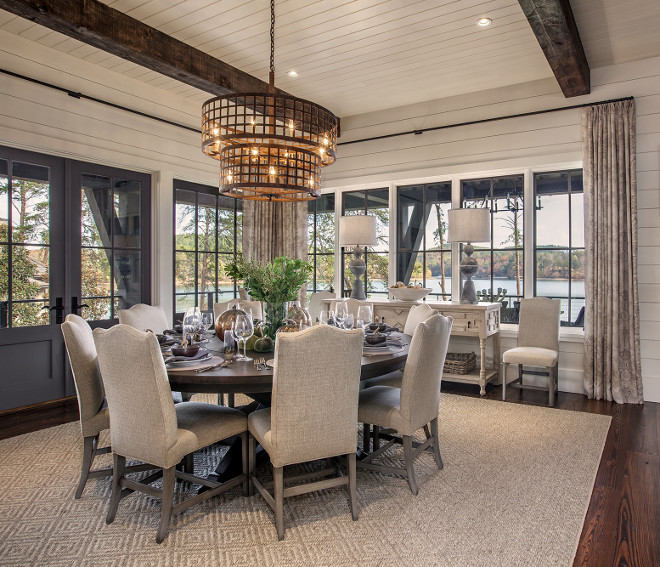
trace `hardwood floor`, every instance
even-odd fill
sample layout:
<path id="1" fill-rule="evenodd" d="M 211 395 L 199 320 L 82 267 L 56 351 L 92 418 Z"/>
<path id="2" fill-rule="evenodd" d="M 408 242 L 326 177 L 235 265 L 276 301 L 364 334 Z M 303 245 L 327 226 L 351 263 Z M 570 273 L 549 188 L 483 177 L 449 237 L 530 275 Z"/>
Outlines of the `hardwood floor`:
<path id="1" fill-rule="evenodd" d="M 578 567 L 654 567 L 660 565 L 660 404 L 626 405 L 590 400 L 581 395 L 559 392 L 556 408 L 612 415 L 612 423 L 604 449 L 573 566 Z M 0 439 L 53 426 L 78 419 L 78 410 L 75 398 L 27 409 L 20 412 L 0 414 Z M 507 402 L 535 405 L 547 405 L 547 396 L 540 392 L 509 389 Z M 443 382 L 443 391 L 478 398 L 478 388 L 470 385 Z M 489 386 L 486 398 L 499 400 L 502 396 L 500 386 Z"/>

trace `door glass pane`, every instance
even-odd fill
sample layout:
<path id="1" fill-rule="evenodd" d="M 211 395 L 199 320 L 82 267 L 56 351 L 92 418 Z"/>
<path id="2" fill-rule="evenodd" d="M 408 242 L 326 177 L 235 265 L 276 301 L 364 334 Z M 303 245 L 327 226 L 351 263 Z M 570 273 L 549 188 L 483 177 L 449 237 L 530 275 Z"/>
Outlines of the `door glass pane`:
<path id="1" fill-rule="evenodd" d="M 141 241 L 141 219 L 140 215 L 141 187 L 141 183 L 131 180 L 115 179 L 114 184 L 114 246 L 126 248 L 139 248 Z"/>
<path id="2" fill-rule="evenodd" d="M 7 160 L 0 160 L 0 241 L 8 242 L 8 222 L 9 218 L 8 197 L 8 186 L 9 184 L 7 174 Z"/>
<path id="3" fill-rule="evenodd" d="M 110 317 L 110 297 L 112 293 L 111 284 L 111 271 L 110 262 L 112 250 L 108 249 L 90 248 L 81 248 L 81 289 L 82 303 L 89 305 L 83 312 L 85 318 L 94 320 L 103 319 Z"/>
<path id="4" fill-rule="evenodd" d="M 381 292 L 387 294 L 389 263 L 389 254 L 384 254 L 368 253 L 367 258 L 367 293 Z"/>
<path id="5" fill-rule="evenodd" d="M 427 203 L 428 210 L 425 237 L 427 250 L 435 250 L 439 249 L 450 250 L 452 244 L 447 241 L 448 220 L 448 212 L 451 208 L 451 202 L 439 203 Z"/>
<path id="6" fill-rule="evenodd" d="M 49 279 L 48 275 L 49 261 L 49 247 L 14 245 L 12 249 L 12 300 L 48 299 L 49 293 Z"/>
<path id="7" fill-rule="evenodd" d="M 12 302 L 12 327 L 21 327 L 43 325 L 49 325 L 49 312 L 43 308 L 45 304 L 42 302 Z"/>
<path id="8" fill-rule="evenodd" d="M 234 213 L 233 209 L 218 209 L 218 238 L 219 250 L 223 252 L 233 252 L 234 248 Z"/>
<path id="9" fill-rule="evenodd" d="M 81 311 L 81 317 L 87 320 L 98 320 L 111 318 L 111 297 L 104 297 L 102 298 L 84 298 L 83 304 L 88 307 L 83 307 Z"/>
<path id="10" fill-rule="evenodd" d="M 49 244 L 49 168 L 37 165 L 14 162 L 12 169 L 13 174 L 12 185 L 12 241 L 38 244 Z"/>
<path id="11" fill-rule="evenodd" d="M 115 295 L 118 300 L 117 304 L 119 309 L 125 309 L 141 302 L 141 253 L 138 251 L 119 251 L 115 250 L 114 265 Z"/>
<path id="12" fill-rule="evenodd" d="M 184 313 L 190 307 L 195 307 L 195 296 L 193 292 L 189 294 L 175 295 L 175 313 Z"/>
<path id="13" fill-rule="evenodd" d="M 111 221 L 113 213 L 111 182 L 110 178 L 88 174 L 82 174 L 81 205 L 81 243 L 85 246 L 111 246 Z"/>
<path id="14" fill-rule="evenodd" d="M 198 237 L 198 250 L 211 252 L 216 250 L 216 236 L 217 232 L 216 217 L 216 197 L 205 193 L 199 193 L 198 221 L 197 231 Z"/>

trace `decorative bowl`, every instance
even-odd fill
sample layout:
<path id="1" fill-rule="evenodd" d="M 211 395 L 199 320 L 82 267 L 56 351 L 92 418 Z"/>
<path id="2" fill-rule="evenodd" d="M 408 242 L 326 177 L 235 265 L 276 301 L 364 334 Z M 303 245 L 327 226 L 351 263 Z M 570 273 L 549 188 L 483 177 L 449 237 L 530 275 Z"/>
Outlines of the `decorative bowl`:
<path id="1" fill-rule="evenodd" d="M 399 300 L 408 301 L 416 301 L 420 300 L 430 293 L 432 290 L 431 288 L 405 287 L 389 287 L 388 289 L 392 296 Z"/>
<path id="2" fill-rule="evenodd" d="M 174 356 L 195 356 L 199 352 L 200 346 L 198 345 L 188 345 L 186 346 L 180 346 L 172 347 L 171 351 Z"/>
<path id="3" fill-rule="evenodd" d="M 371 331 L 383 331 L 387 328 L 387 324 L 383 322 L 373 322 L 368 325 L 368 326 Z"/>
<path id="4" fill-rule="evenodd" d="M 377 333 L 373 334 L 369 334 L 365 336 L 365 340 L 368 344 L 373 345 L 379 344 L 384 342 L 387 340 L 387 336 Z"/>

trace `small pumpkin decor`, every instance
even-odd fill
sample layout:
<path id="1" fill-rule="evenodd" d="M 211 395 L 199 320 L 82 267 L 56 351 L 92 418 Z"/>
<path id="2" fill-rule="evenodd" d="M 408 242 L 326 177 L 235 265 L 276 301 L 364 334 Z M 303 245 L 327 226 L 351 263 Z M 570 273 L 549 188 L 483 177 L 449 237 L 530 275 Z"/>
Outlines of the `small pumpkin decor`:
<path id="1" fill-rule="evenodd" d="M 312 322 L 311 317 L 309 313 L 306 308 L 301 307 L 299 301 L 290 301 L 288 305 L 287 318 L 289 320 L 291 320 L 298 325 L 298 329 L 302 329 L 307 328 L 312 326 Z"/>
<path id="2" fill-rule="evenodd" d="M 223 341 L 224 339 L 225 332 L 231 330 L 234 323 L 240 317 L 249 317 L 245 311 L 238 309 L 235 304 L 232 308 L 222 313 L 216 318 L 215 325 L 215 331 L 219 340 Z"/>
<path id="3" fill-rule="evenodd" d="M 282 333 L 296 332 L 301 330 L 299 323 L 292 319 L 288 318 L 284 320 L 283 325 L 280 326 L 277 331 L 277 334 Z"/>
<path id="4" fill-rule="evenodd" d="M 255 327 L 253 336 L 247 341 L 247 349 L 260 353 L 272 352 L 274 348 L 274 341 L 264 333 L 263 323 Z"/>

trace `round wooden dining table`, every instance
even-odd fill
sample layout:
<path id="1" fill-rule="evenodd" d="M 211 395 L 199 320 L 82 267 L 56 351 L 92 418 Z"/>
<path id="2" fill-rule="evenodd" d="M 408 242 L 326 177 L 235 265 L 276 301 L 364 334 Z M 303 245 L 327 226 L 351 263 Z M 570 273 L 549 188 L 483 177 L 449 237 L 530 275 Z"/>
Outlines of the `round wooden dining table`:
<path id="1" fill-rule="evenodd" d="M 184 369 L 168 370 L 168 375 L 172 391 L 192 393 L 269 393 L 272 389 L 273 369 L 258 370 L 253 361 L 245 362 L 237 360 L 224 367 L 218 367 L 202 372 L 196 372 L 192 369 L 188 370 Z M 408 354 L 410 337 L 401 334 L 403 349 L 382 354 L 370 354 L 362 357 L 360 380 L 380 376 L 404 367 Z M 207 348 L 216 356 L 221 356 L 222 348 L 221 342 L 217 338 L 213 338 L 208 344 Z M 273 357 L 273 353 L 256 353 L 248 351 L 250 358 L 263 357 L 267 360 Z"/>

